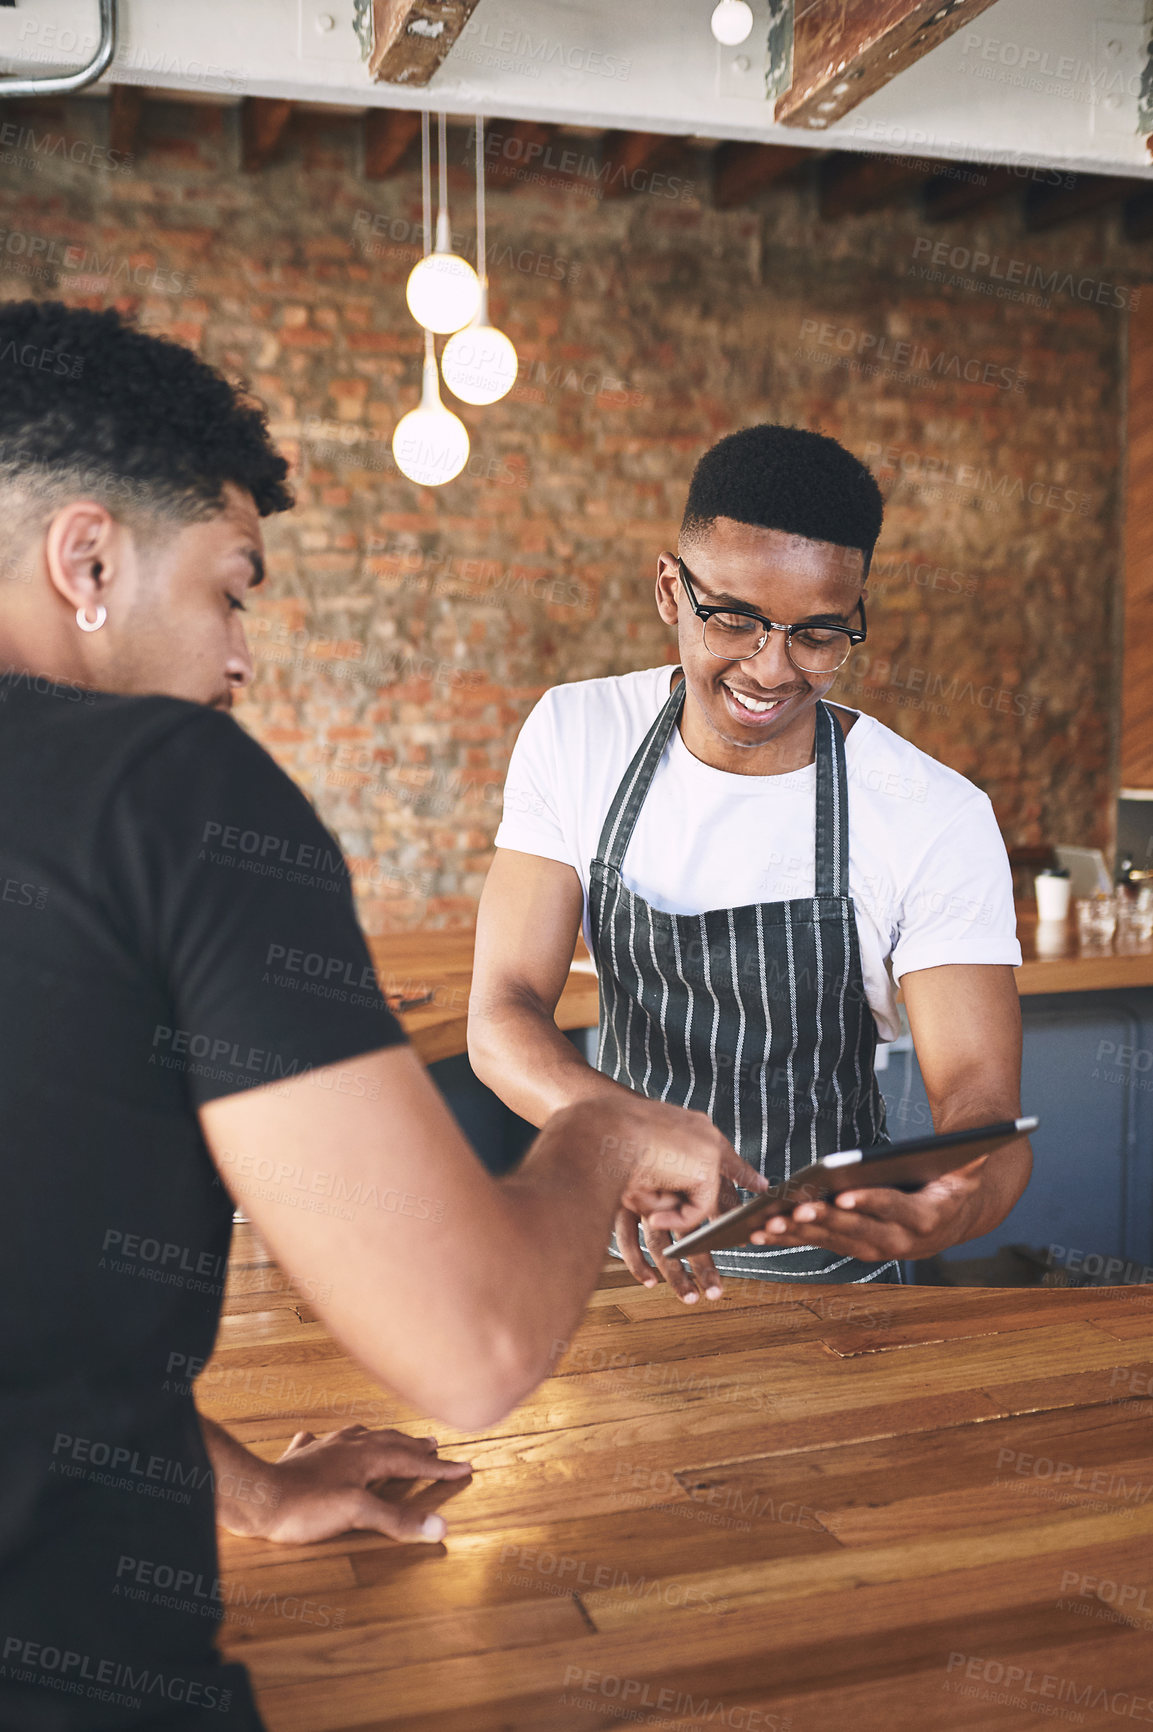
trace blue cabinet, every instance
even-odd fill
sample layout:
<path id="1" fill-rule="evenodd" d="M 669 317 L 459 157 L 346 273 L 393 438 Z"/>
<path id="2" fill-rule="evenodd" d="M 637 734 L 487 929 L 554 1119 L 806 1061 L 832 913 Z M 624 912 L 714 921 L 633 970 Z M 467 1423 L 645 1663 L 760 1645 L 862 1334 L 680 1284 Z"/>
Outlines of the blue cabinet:
<path id="1" fill-rule="evenodd" d="M 512 1111 L 475 1075 L 466 1053 L 431 1063 L 429 1072 L 461 1128 L 485 1167 L 497 1177 L 507 1173 L 518 1163 L 537 1133 L 535 1128 Z M 596 1030 L 573 1030 L 566 1036 L 590 1063 L 595 1056 Z"/>

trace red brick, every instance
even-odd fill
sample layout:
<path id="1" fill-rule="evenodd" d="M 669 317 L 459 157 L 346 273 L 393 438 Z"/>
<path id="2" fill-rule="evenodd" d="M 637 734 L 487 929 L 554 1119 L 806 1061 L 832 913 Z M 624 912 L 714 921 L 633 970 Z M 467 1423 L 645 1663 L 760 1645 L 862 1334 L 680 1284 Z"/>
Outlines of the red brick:
<path id="1" fill-rule="evenodd" d="M 4 295 L 54 294 L 81 305 L 122 305 L 251 381 L 275 419 L 286 456 L 302 467 L 297 513 L 265 524 L 272 575 L 250 618 L 259 674 L 241 717 L 301 782 L 339 835 L 372 838 L 381 855 L 363 861 L 358 890 L 363 917 L 378 931 L 432 921 L 470 926 L 499 811 L 483 791 L 500 783 L 519 724 L 547 685 L 676 659 L 651 597 L 656 552 L 673 543 L 692 463 L 713 438 L 767 416 L 826 430 L 863 455 L 873 440 L 1030 481 L 1041 474 L 1090 498 L 1085 516 L 1005 503 L 988 513 L 957 487 L 933 501 L 895 474 L 879 472 L 889 505 L 878 561 L 938 564 L 977 577 L 975 594 L 956 596 L 889 579 L 870 610 L 870 653 L 1034 695 L 1043 713 L 1029 722 L 964 703 L 946 717 L 899 707 L 894 688 L 867 682 L 854 701 L 988 790 L 1011 843 L 1070 836 L 1108 847 L 1110 836 L 1112 663 L 1108 626 L 1118 586 L 1121 313 L 1064 296 L 1043 311 L 905 271 L 923 227 L 913 205 L 817 226 L 810 188 L 776 188 L 749 210 L 722 212 L 644 195 L 613 205 L 523 183 L 491 191 L 489 229 L 493 242 L 568 261 L 564 281 L 494 265 L 492 310 L 520 351 L 522 380 L 499 405 L 462 411 L 478 458 L 525 487 L 466 473 L 442 490 L 423 490 L 364 460 L 385 458 L 395 421 L 417 401 L 421 339 L 403 300 L 414 249 L 387 245 L 381 257 L 354 243 L 352 217 L 370 201 L 359 177 L 357 126 L 347 115 L 295 115 L 278 163 L 262 174 L 237 173 L 234 118 L 221 109 L 152 101 L 132 174 L 87 178 L 78 204 L 75 171 L 53 167 L 5 185 L 5 224 L 194 277 L 187 297 L 88 283 L 67 271 L 49 288 L 0 265 Z M 800 321 L 814 315 L 1024 370 L 1022 394 L 942 379 L 927 388 L 798 359 Z M 1148 262 L 1098 221 L 1026 236 L 1010 201 L 948 227 L 950 243 L 1120 283 L 1144 281 Z M 390 754 L 387 780 L 421 766 L 461 792 L 452 813 L 418 811 L 334 764 L 331 747 L 345 736 Z M 384 435 L 321 463 L 300 427 L 313 412 Z M 409 675 L 381 688 L 372 658 L 408 655 L 483 676 L 475 686 Z M 513 584 L 525 571 L 580 582 L 592 602 L 566 609 Z M 419 174 L 411 165 L 370 200 L 410 221 L 419 215 Z M 533 362 L 621 381 L 594 398 L 532 375 Z M 93 124 L 81 100 L 57 105 L 63 132 Z M 502 570 L 506 585 L 455 578 L 469 562 Z M 405 891 L 406 870 L 432 874 L 431 898 Z M 256 630 L 260 623 L 305 633 L 304 646 Z M 372 885 L 374 865 L 399 879 L 386 895 Z M 468 202 L 455 201 L 458 227 L 469 232 Z M 400 556 L 411 545 L 426 561 L 422 570 Z"/>

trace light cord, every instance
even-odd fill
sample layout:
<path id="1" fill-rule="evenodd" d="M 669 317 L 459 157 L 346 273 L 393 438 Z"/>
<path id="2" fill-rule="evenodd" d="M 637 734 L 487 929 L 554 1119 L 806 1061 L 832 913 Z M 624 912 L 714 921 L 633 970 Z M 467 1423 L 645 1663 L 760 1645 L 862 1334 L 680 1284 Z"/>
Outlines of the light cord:
<path id="1" fill-rule="evenodd" d="M 482 284 L 487 282 L 487 260 L 485 210 L 485 178 L 484 123 L 483 115 L 476 115 L 475 121 L 476 177 L 477 271 Z"/>
<path id="2" fill-rule="evenodd" d="M 432 249 L 431 204 L 431 175 L 430 117 L 428 111 L 423 111 L 421 119 L 422 127 L 422 184 L 424 257 L 428 256 Z"/>

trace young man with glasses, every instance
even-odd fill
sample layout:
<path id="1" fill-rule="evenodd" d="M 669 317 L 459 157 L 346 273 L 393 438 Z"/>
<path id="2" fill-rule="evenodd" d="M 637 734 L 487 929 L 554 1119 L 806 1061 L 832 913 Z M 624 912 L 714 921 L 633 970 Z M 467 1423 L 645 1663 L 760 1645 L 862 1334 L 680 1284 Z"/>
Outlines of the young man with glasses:
<path id="1" fill-rule="evenodd" d="M 495 860 L 481 898 L 468 1046 L 475 1071 L 516 1111 L 537 1125 L 564 1103 L 631 1092 L 704 1110 L 751 1165 L 773 1181 L 835 1149 L 887 1140 L 884 1105 L 874 1073 L 875 1044 L 899 1033 L 899 982 L 936 1129 L 942 1131 L 1019 1115 L 1021 1028 L 1013 965 L 1020 963 L 1008 860 L 987 795 L 871 717 L 826 701 L 839 670 L 866 635 L 865 583 L 884 508 L 870 472 L 834 440 L 800 429 L 763 424 L 726 437 L 702 457 L 692 478 L 677 552 L 658 556 L 655 605 L 677 636 L 679 663 L 550 689 L 525 723 L 511 760 Z M 720 1294 L 718 1270 L 780 1282 L 900 1282 L 901 1264 L 990 1231 L 1026 1186 L 1032 1158 L 1025 1143 L 910 1194 L 865 1188 L 768 1223 L 749 1246 L 679 1262 L 658 1257 L 671 1235 L 637 1216 L 618 1211 L 614 1246 L 638 1280 L 653 1285 L 656 1267 L 687 1302 Z M 601 1018 L 595 1067 L 557 1031 L 552 1018 L 581 926 L 601 978 Z"/>

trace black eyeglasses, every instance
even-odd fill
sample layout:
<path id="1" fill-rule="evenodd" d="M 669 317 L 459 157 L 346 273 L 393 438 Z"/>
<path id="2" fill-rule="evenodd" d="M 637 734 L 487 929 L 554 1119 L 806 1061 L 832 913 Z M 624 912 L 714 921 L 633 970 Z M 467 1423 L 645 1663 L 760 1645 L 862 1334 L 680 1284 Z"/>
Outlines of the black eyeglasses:
<path id="1" fill-rule="evenodd" d="M 794 666 L 800 671 L 819 674 L 833 672 L 843 666 L 854 646 L 867 640 L 867 624 L 863 600 L 857 600 L 861 618 L 861 630 L 827 622 L 821 617 L 789 625 L 774 622 L 752 611 L 735 609 L 730 606 L 706 606 L 699 602 L 693 587 L 690 572 L 679 555 L 677 560 L 680 576 L 694 614 L 703 621 L 703 643 L 709 652 L 720 659 L 738 661 L 754 657 L 767 642 L 772 630 L 786 633 L 786 650 Z"/>

